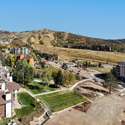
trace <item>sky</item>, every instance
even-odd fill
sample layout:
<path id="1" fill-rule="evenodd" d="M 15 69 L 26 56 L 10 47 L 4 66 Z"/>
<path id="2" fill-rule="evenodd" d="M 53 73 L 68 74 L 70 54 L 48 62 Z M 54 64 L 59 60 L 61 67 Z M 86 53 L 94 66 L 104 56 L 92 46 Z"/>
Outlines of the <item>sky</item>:
<path id="1" fill-rule="evenodd" d="M 39 30 L 45 28 L 51 29 L 53 30 L 69 32 L 78 34 L 86 36 L 109 39 L 114 39 L 125 38 L 125 0 L 0 0 L 0 29 L 2 30 L 17 31 L 24 31 Z"/>

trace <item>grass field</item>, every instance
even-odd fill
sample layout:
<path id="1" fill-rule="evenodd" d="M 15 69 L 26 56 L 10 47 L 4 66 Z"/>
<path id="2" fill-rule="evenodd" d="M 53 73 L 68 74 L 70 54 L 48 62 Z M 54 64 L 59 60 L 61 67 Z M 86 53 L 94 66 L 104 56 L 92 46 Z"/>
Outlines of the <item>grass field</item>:
<path id="1" fill-rule="evenodd" d="M 44 92 L 54 91 L 56 88 L 53 87 L 53 88 L 47 85 L 44 85 L 37 82 L 34 82 L 30 83 L 25 87 L 32 92 L 34 94 L 38 94 Z"/>
<path id="2" fill-rule="evenodd" d="M 8 125 L 8 124 L 10 120 L 8 119 L 3 119 L 1 120 L 0 121 L 0 125 Z"/>
<path id="3" fill-rule="evenodd" d="M 20 93 L 18 95 L 18 99 L 19 103 L 23 106 L 22 107 L 21 109 L 17 109 L 15 110 L 16 112 L 16 116 L 19 118 L 26 116 L 30 114 L 34 111 L 35 111 L 36 104 L 35 99 L 28 94 L 24 92 Z"/>
<path id="4" fill-rule="evenodd" d="M 41 96 L 38 96 L 38 98 L 45 101 L 53 112 L 59 111 L 69 107 L 77 104 L 81 102 L 85 101 L 85 100 L 82 96 L 78 95 L 73 92 L 64 92 L 66 93 L 62 92 L 56 92 L 58 93 L 49 94 Z"/>
<path id="5" fill-rule="evenodd" d="M 69 60 L 74 59 L 85 59 L 98 61 L 102 62 L 111 63 L 116 63 L 121 61 L 125 61 L 125 55 L 124 53 L 112 52 L 96 51 L 89 50 L 75 49 L 64 48 L 56 47 L 49 47 L 41 45 L 35 45 L 34 48 L 36 48 L 36 49 L 41 51 L 42 52 L 52 53 L 57 54 L 60 58 Z"/>

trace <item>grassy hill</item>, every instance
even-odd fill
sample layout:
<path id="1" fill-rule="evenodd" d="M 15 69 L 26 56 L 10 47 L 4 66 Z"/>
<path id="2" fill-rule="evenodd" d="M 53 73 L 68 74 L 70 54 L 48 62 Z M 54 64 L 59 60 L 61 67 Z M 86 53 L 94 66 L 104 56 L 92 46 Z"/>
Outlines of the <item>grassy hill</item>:
<path id="1" fill-rule="evenodd" d="M 49 29 L 43 29 L 45 30 L 32 31 L 18 32 L 14 32 L 0 31 L 0 45 L 3 45 L 8 43 L 12 45 L 22 45 L 27 44 L 31 45 L 31 46 L 36 44 L 48 46 L 52 46 L 68 48 L 85 49 L 95 50 L 102 51 L 110 51 L 125 52 L 125 39 L 108 40 L 104 39 L 95 38 L 78 35 L 70 33 L 57 31 L 47 30 Z"/>
<path id="2" fill-rule="evenodd" d="M 33 47 L 41 52 L 44 52 L 52 54 L 53 52 L 53 54 L 57 54 L 61 59 L 69 60 L 76 59 L 84 59 L 97 61 L 101 62 L 112 63 L 116 63 L 121 61 L 125 61 L 125 53 L 112 52 L 96 51 L 90 50 L 74 49 L 69 48 L 53 47 L 47 47 L 43 45 L 36 45 Z"/>
<path id="3" fill-rule="evenodd" d="M 57 54 L 60 58 L 69 60 L 74 59 L 84 59 L 91 60 L 108 62 L 112 63 L 116 63 L 120 61 L 124 61 L 125 59 L 125 53 L 124 55 L 125 49 L 125 39 L 113 40 L 108 40 L 95 38 L 77 35 L 75 34 L 63 32 L 49 30 L 47 29 L 43 29 L 45 30 L 34 31 L 16 32 L 0 31 L 0 47 L 13 47 L 28 46 L 41 51 L 41 52 L 52 53 Z M 119 53 L 119 52 L 123 52 L 124 53 Z"/>

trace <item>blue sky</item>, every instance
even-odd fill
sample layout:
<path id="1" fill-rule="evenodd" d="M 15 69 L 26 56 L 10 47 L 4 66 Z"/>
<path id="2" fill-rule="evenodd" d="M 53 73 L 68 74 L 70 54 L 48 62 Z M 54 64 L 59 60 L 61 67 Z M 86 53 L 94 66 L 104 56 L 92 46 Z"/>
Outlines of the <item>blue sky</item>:
<path id="1" fill-rule="evenodd" d="M 119 38 L 125 38 L 125 0 L 0 0 L 0 29 L 14 31 L 26 31 L 47 28 L 55 30 L 71 32 L 74 33 L 84 35 L 95 37 L 104 38 L 114 38 L 112 39 Z"/>

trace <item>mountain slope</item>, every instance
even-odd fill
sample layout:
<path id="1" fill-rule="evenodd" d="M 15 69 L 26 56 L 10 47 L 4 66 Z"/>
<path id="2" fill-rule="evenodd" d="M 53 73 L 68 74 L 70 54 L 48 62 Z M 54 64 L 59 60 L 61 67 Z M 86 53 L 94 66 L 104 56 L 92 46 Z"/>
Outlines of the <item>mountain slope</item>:
<path id="1" fill-rule="evenodd" d="M 26 44 L 33 46 L 36 44 L 40 45 L 51 46 L 61 47 L 70 48 L 84 49 L 88 49 L 102 51 L 115 51 L 124 52 L 125 44 L 125 39 L 112 40 L 108 40 L 95 38 L 83 36 L 77 35 L 70 33 L 54 31 L 46 29 L 42 30 L 36 31 L 16 32 L 0 31 L 0 45 L 10 45 L 8 44 L 19 46 L 23 46 Z"/>

